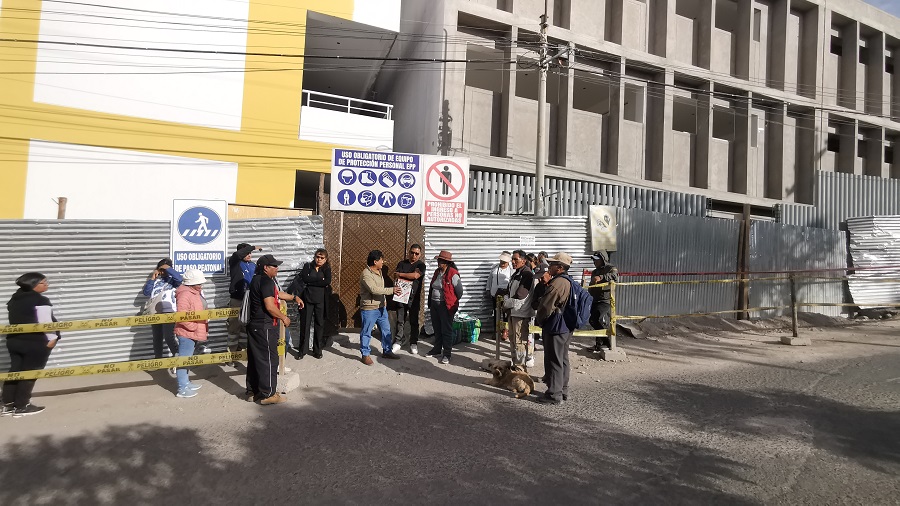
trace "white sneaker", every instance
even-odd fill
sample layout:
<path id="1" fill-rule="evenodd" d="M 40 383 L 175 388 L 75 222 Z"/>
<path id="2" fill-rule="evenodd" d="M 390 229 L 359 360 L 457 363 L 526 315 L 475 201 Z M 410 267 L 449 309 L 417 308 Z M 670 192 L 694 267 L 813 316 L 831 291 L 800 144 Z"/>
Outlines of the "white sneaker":
<path id="1" fill-rule="evenodd" d="M 392 345 L 391 350 L 392 353 L 398 353 L 401 349 L 401 345 L 397 343 L 396 343 Z"/>
<path id="2" fill-rule="evenodd" d="M 450 358 L 445 356 L 443 356 L 440 361 L 441 364 L 445 364 L 445 365 L 450 363 Z"/>
<path id="3" fill-rule="evenodd" d="M 189 387 L 181 388 L 176 395 L 176 397 L 181 398 L 190 398 L 198 395 L 197 392 Z"/>
<path id="4" fill-rule="evenodd" d="M 177 368 L 173 367 L 167 370 L 169 371 L 170 376 L 175 377 L 176 377 L 176 369 Z"/>
<path id="5" fill-rule="evenodd" d="M 195 391 L 200 389 L 201 387 L 202 389 L 202 384 L 196 383 L 189 383 L 187 387 L 189 389 Z"/>
<path id="6" fill-rule="evenodd" d="M 417 355 L 418 353 L 418 349 L 416 344 L 411 344 L 410 347 L 410 353 L 414 355 Z"/>
<path id="7" fill-rule="evenodd" d="M 534 358 L 530 358 L 526 360 L 525 365 L 527 367 L 533 367 L 535 366 L 535 362 Z"/>

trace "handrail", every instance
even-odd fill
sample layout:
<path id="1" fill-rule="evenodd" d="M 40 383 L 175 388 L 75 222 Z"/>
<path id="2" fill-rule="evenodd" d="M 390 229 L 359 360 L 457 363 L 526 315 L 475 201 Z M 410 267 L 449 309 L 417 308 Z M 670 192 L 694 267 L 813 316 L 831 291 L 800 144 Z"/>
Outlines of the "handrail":
<path id="1" fill-rule="evenodd" d="M 345 109 L 347 113 L 354 114 L 353 110 L 371 112 L 383 114 L 385 119 L 391 120 L 393 105 L 391 104 L 381 103 L 372 101 L 337 95 L 315 91 L 303 90 L 303 104 L 308 106 L 315 107 L 314 103 L 338 107 Z M 316 100 L 312 98 L 313 96 L 335 99 L 340 102 L 332 102 Z M 377 107 L 378 109 L 369 109 L 362 107 L 355 106 L 354 104 L 365 104 Z"/>

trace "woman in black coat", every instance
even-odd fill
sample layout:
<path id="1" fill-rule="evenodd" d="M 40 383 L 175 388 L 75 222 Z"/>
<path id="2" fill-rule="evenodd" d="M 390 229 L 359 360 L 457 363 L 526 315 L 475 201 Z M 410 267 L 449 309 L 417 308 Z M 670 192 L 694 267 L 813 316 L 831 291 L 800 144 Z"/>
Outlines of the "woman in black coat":
<path id="1" fill-rule="evenodd" d="M 313 356 L 318 359 L 322 358 L 326 339 L 324 333 L 325 304 L 332 278 L 331 266 L 328 260 L 328 252 L 324 249 L 318 249 L 315 253 L 314 260 L 305 264 L 292 285 L 290 292 L 301 297 L 305 305 L 301 310 L 301 335 L 297 345 L 298 358 L 303 358 L 309 348 L 309 340 L 310 328 L 313 327 Z"/>
<path id="2" fill-rule="evenodd" d="M 42 294 L 50 287 L 46 276 L 35 271 L 21 275 L 15 282 L 19 287 L 7 304 L 10 325 L 48 323 L 57 321 L 52 312 L 52 303 Z M 9 372 L 15 372 L 44 369 L 51 351 L 55 346 L 60 336 L 58 332 L 32 332 L 7 335 L 7 347 L 11 361 Z M 36 380 L 5 381 L 2 388 L 2 404 L 0 415 L 10 415 L 17 418 L 42 412 L 45 408 L 31 404 L 31 396 Z"/>

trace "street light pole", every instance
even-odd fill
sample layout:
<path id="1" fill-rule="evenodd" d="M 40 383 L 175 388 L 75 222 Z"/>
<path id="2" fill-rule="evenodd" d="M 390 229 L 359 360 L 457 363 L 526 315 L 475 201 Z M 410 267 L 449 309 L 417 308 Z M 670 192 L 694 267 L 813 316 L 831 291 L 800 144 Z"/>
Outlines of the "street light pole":
<path id="1" fill-rule="evenodd" d="M 544 13 L 541 17 L 539 76 L 538 94 L 537 137 L 535 175 L 535 187 L 533 193 L 535 216 L 545 216 L 544 197 L 544 172 L 546 157 L 545 135 L 546 136 L 545 124 L 546 90 L 547 73 L 549 62 L 547 58 L 548 49 L 547 44 L 547 12 L 548 0 L 544 1 Z"/>

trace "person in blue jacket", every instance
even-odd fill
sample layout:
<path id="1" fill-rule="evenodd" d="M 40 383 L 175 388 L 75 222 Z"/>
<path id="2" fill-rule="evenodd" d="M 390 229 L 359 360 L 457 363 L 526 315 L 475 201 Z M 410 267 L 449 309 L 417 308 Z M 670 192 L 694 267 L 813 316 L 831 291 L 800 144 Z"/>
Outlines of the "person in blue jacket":
<path id="1" fill-rule="evenodd" d="M 262 251 L 261 247 L 251 245 L 247 243 L 240 243 L 229 259 L 229 273 L 230 277 L 229 288 L 230 299 L 229 308 L 241 308 L 245 293 L 256 271 L 256 265 L 252 260 L 252 251 Z M 246 339 L 246 331 L 243 324 L 241 324 L 238 317 L 232 317 L 227 320 L 227 341 L 228 351 L 233 352 L 240 351 L 241 347 L 240 343 L 241 335 Z"/>
<path id="2" fill-rule="evenodd" d="M 155 305 L 153 312 L 157 314 L 176 312 L 175 289 L 182 284 L 182 276 L 172 268 L 173 262 L 170 258 L 164 258 L 158 262 L 156 269 L 151 272 L 143 288 L 143 294 L 151 299 L 159 297 L 159 301 Z M 163 341 L 166 344 L 172 356 L 176 356 L 178 352 L 178 347 L 174 331 L 175 323 L 152 324 L 153 344 L 154 358 L 163 358 Z"/>

